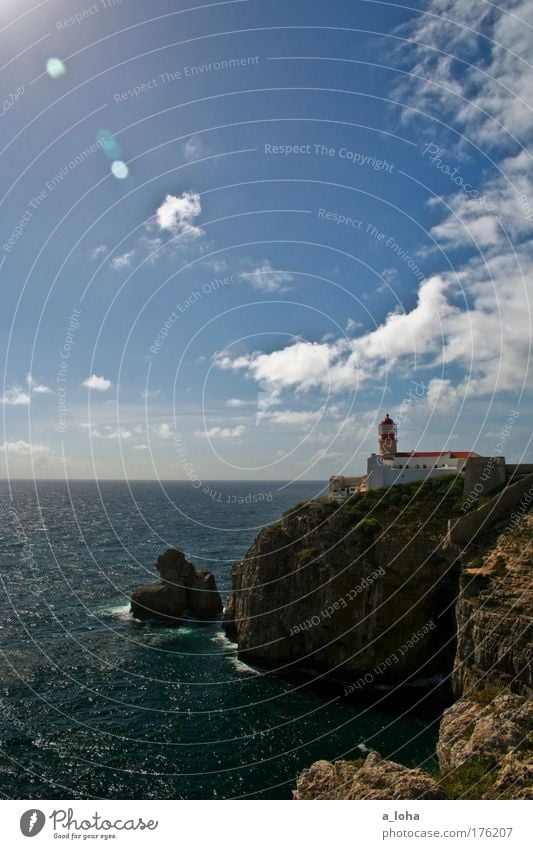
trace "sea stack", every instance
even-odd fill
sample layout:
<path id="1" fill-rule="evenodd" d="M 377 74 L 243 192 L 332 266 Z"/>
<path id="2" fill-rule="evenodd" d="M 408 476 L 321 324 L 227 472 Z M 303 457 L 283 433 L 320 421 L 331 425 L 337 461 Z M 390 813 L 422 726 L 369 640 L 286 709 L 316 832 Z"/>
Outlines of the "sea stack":
<path id="1" fill-rule="evenodd" d="M 188 561 L 181 550 L 174 548 L 168 550 L 158 558 L 156 565 L 161 577 L 159 581 L 142 586 L 133 592 L 131 599 L 131 612 L 137 619 L 155 619 L 176 627 L 182 624 L 182 618 L 185 612 L 201 620 L 211 620 L 221 613 L 223 607 L 213 574 L 206 570 L 198 570 Z"/>

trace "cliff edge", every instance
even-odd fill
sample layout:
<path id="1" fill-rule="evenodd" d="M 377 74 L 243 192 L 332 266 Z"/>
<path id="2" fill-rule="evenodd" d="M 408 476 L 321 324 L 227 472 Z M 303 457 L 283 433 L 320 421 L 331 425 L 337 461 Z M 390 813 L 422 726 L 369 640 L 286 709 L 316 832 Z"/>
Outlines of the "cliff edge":
<path id="1" fill-rule="evenodd" d="M 343 681 L 348 691 L 395 685 L 401 682 L 427 679 L 435 675 L 449 675 L 453 665 L 456 629 L 453 609 L 458 587 L 459 565 L 456 550 L 446 545 L 448 519 L 460 510 L 462 487 L 461 480 L 440 479 L 356 495 L 341 504 L 324 501 L 305 502 L 283 516 L 281 521 L 262 530 L 242 561 L 232 568 L 232 592 L 224 614 L 224 627 L 245 660 L 287 671 L 298 667 L 312 668 Z"/>
<path id="2" fill-rule="evenodd" d="M 445 711 L 440 725 L 437 749 L 439 772 L 431 776 L 419 770 L 409 770 L 374 754 L 364 763 L 318 761 L 298 776 L 294 799 L 351 799 L 378 798 L 533 799 L 533 705 L 531 701 L 531 670 L 529 661 L 531 644 L 532 572 L 531 542 L 533 534 L 533 515 L 527 513 L 508 523 L 496 537 L 479 546 L 474 558 L 467 556 L 461 573 L 458 601 L 456 607 L 458 641 L 452 681 L 459 700 Z"/>

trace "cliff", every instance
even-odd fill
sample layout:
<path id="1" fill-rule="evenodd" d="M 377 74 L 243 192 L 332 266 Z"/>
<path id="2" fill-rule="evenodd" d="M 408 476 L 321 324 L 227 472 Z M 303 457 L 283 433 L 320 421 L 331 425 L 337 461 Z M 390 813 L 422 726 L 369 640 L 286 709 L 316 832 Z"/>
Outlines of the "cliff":
<path id="1" fill-rule="evenodd" d="M 533 693 L 530 659 L 532 639 L 531 619 L 532 605 L 532 579 L 533 575 L 531 543 L 533 536 L 533 515 L 527 513 L 519 522 L 510 524 L 506 530 L 475 557 L 468 560 L 460 575 L 459 600 L 456 608 L 458 641 L 453 673 L 453 687 L 457 696 L 497 683 L 518 694 L 529 695 Z"/>
<path id="2" fill-rule="evenodd" d="M 348 762 L 328 763 L 320 760 L 300 775 L 294 795 L 296 799 L 400 798 L 533 799 L 533 755 L 531 737 L 533 718 L 530 671 L 532 572 L 531 542 L 533 531 L 533 515 L 523 512 L 504 527 L 487 529 L 485 541 L 477 543 L 477 551 L 464 553 L 456 610 L 457 622 L 457 651 L 453 672 L 453 682 L 458 701 L 445 711 L 441 722 L 437 750 L 440 771 L 432 776 L 382 760 L 375 754 L 363 764 Z"/>
<path id="3" fill-rule="evenodd" d="M 348 693 L 451 672 L 455 650 L 455 623 L 453 609 L 457 591 L 459 568 L 456 550 L 446 545 L 448 519 L 460 511 L 462 484 L 459 480 L 441 479 L 353 496 L 341 505 L 325 501 L 302 504 L 283 516 L 281 522 L 263 529 L 242 561 L 235 565 L 232 572 L 233 590 L 224 614 L 224 626 L 244 659 L 279 669 L 312 668 L 344 681 Z"/>

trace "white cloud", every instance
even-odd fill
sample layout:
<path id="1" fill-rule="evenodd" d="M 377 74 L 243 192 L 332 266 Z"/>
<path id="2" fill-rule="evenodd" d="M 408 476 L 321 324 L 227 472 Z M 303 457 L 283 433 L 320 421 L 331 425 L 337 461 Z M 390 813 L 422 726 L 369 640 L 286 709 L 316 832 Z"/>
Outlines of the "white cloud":
<path id="1" fill-rule="evenodd" d="M 460 386 L 454 386 L 450 379 L 433 378 L 429 381 L 426 398 L 426 403 L 428 407 L 432 409 L 445 410 L 449 412 L 455 410 L 460 403 L 464 400 L 468 392 L 466 385 Z"/>
<path id="2" fill-rule="evenodd" d="M 18 386 L 14 386 L 7 390 L 1 398 L 1 402 L 5 405 L 14 406 L 26 406 L 30 404 L 30 396 L 24 389 Z"/>
<path id="3" fill-rule="evenodd" d="M 182 147 L 185 159 L 189 162 L 200 158 L 204 152 L 204 145 L 201 139 L 197 136 L 193 136 L 185 142 Z"/>
<path id="4" fill-rule="evenodd" d="M 135 254 L 135 250 L 131 250 L 124 253 L 124 254 L 114 257 L 111 263 L 111 267 L 116 270 L 129 267 L 132 261 Z"/>
<path id="5" fill-rule="evenodd" d="M 146 444 L 139 444 L 132 447 L 135 450 L 149 450 L 149 446 Z"/>
<path id="6" fill-rule="evenodd" d="M 293 275 L 286 271 L 275 269 L 268 260 L 264 260 L 250 271 L 245 271 L 241 272 L 241 278 L 255 289 L 269 293 L 286 291 L 289 287 L 286 285 L 294 280 Z"/>
<path id="7" fill-rule="evenodd" d="M 209 259 L 207 259 L 203 262 L 206 266 L 216 273 L 220 273 L 228 269 L 228 264 L 227 260 L 223 257 L 216 257 Z"/>
<path id="8" fill-rule="evenodd" d="M 94 262 L 99 256 L 107 251 L 107 247 L 103 244 L 101 244 L 93 248 L 89 253 L 89 259 Z"/>
<path id="9" fill-rule="evenodd" d="M 161 390 L 157 389 L 158 390 L 146 390 L 141 393 L 141 397 L 145 400 L 158 397 L 161 393 Z"/>
<path id="10" fill-rule="evenodd" d="M 240 437 L 245 430 L 245 425 L 239 425 L 232 428 L 230 427 L 218 427 L 218 426 L 202 431 L 195 431 L 195 436 L 202 438 L 208 438 L 212 439 L 215 438 L 226 439 Z"/>
<path id="11" fill-rule="evenodd" d="M 105 391 L 111 387 L 111 381 L 102 376 L 98 376 L 94 374 L 85 380 L 84 380 L 82 385 L 90 389 L 98 391 Z"/>
<path id="12" fill-rule="evenodd" d="M 35 381 L 30 373 L 27 373 L 26 381 L 31 393 L 42 394 L 53 394 L 51 389 L 43 384 L 39 384 Z"/>
<path id="13" fill-rule="evenodd" d="M 304 410 L 300 411 L 288 410 L 277 410 L 264 417 L 275 424 L 281 425 L 298 426 L 306 426 L 318 420 L 324 411 L 320 409 L 318 410 Z"/>
<path id="14" fill-rule="evenodd" d="M 444 362 L 462 369 L 455 396 L 456 401 L 467 390 L 470 395 L 489 395 L 494 391 L 520 388 L 526 376 L 530 353 L 531 331 L 527 305 L 533 295 L 533 271 L 527 269 L 527 255 L 508 253 L 471 261 L 462 270 L 433 276 L 421 284 L 416 305 L 410 311 L 390 313 L 377 328 L 354 339 L 342 338 L 326 343 L 300 341 L 270 353 L 255 352 L 234 357 L 223 351 L 214 362 L 218 368 L 242 372 L 260 384 L 279 393 L 285 390 L 320 390 L 326 393 L 343 393 L 387 377 L 390 370 L 403 374 L 414 367 L 441 367 Z M 436 399 L 440 387 L 441 396 L 451 398 L 453 385 L 434 383 L 431 398 Z"/>
<path id="15" fill-rule="evenodd" d="M 9 452 L 7 453 L 23 457 L 41 457 L 50 455 L 51 451 L 49 447 L 40 443 L 29 443 L 23 440 L 19 440 L 15 441 L 6 441 L 0 445 L 0 452 Z"/>
<path id="16" fill-rule="evenodd" d="M 110 439 L 116 439 L 125 440 L 131 438 L 133 434 L 130 430 L 123 428 L 117 428 L 119 429 L 109 431 L 111 432 L 106 433 L 106 437 Z"/>
<path id="17" fill-rule="evenodd" d="M 362 327 L 362 323 L 358 322 L 351 318 L 348 318 L 345 328 L 347 333 L 352 333 L 356 330 Z M 327 341 L 324 336 L 324 341 Z"/>
<path id="18" fill-rule="evenodd" d="M 117 428 L 110 425 L 101 425 L 97 427 L 90 423 L 80 423 L 79 428 L 88 431 L 89 435 L 93 438 L 126 440 L 132 437 L 135 429 L 121 428 Z"/>
<path id="19" fill-rule="evenodd" d="M 173 235 L 195 238 L 203 235 L 204 231 L 194 223 L 201 212 L 201 200 L 199 194 L 191 191 L 187 191 L 178 196 L 168 194 L 163 202 L 156 211 L 155 218 L 158 227 L 162 230 L 170 231 Z"/>
<path id="20" fill-rule="evenodd" d="M 172 436 L 172 430 L 171 426 L 167 423 L 161 423 L 158 427 L 154 429 L 154 433 L 161 438 L 166 439 L 170 439 Z"/>
<path id="21" fill-rule="evenodd" d="M 158 237 L 153 238 L 144 236 L 138 241 L 144 251 L 147 255 L 147 260 L 150 265 L 154 265 L 159 259 L 161 255 L 160 253 L 160 249 L 163 244 L 163 240 Z"/>
<path id="22" fill-rule="evenodd" d="M 234 398 L 227 400 L 227 406 L 233 408 L 239 408 L 243 407 L 247 405 L 247 402 L 243 400 L 235 398 Z"/>
<path id="23" fill-rule="evenodd" d="M 410 52 L 414 59 L 413 72 L 423 78 L 416 82 L 412 76 L 401 85 L 399 96 L 406 95 L 417 109 L 437 116 L 440 121 L 451 118 L 465 128 L 469 137 L 476 141 L 499 146 L 512 141 L 508 131 L 524 141 L 533 138 L 533 124 L 528 106 L 533 85 L 533 40 L 530 33 L 533 20 L 533 4 L 528 0 L 511 0 L 502 8 L 482 0 L 431 0 L 426 7 L 428 14 L 421 13 L 413 17 L 404 29 L 410 40 Z"/>

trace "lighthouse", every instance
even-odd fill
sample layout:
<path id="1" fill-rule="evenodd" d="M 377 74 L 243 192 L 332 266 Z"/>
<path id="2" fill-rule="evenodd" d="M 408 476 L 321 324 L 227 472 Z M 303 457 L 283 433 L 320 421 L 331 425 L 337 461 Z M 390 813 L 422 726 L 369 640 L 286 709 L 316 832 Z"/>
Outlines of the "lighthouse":
<path id="1" fill-rule="evenodd" d="M 371 490 L 424 480 L 430 478 L 449 476 L 456 476 L 461 473 L 465 473 L 466 465 L 470 460 L 472 464 L 485 460 L 493 462 L 491 468 L 499 467 L 492 474 L 499 484 L 505 481 L 505 458 L 481 458 L 476 452 L 443 450 L 437 451 L 416 451 L 398 452 L 397 433 L 397 425 L 387 412 L 378 427 L 378 436 L 379 454 L 372 453 L 367 459 L 367 475 L 352 476 L 334 475 L 329 480 L 329 496 L 337 500 Z"/>
<path id="2" fill-rule="evenodd" d="M 379 452 L 382 458 L 391 459 L 397 455 L 397 426 L 391 417 L 387 413 L 379 424 L 378 433 Z"/>

